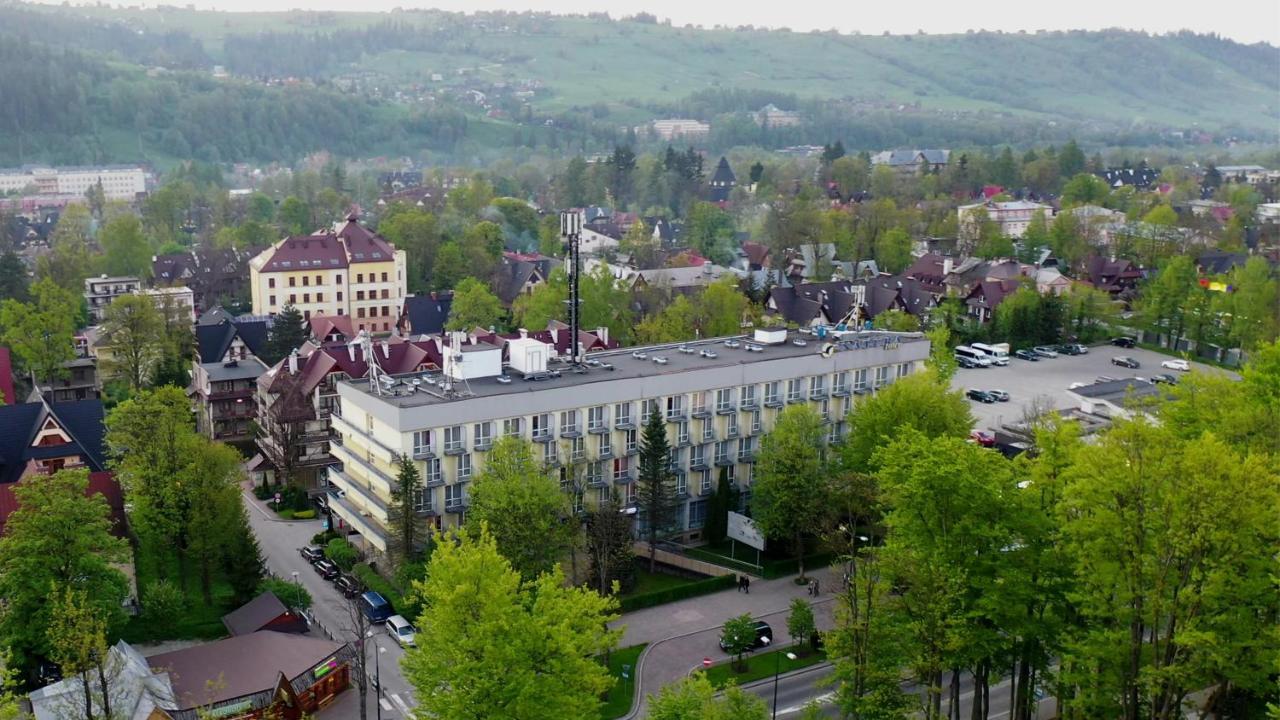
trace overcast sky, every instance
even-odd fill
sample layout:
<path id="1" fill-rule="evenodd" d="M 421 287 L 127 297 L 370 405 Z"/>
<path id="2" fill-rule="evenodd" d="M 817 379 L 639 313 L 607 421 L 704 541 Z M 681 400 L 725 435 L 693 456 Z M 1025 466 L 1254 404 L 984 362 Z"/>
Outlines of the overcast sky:
<path id="1" fill-rule="evenodd" d="M 869 33 L 911 33 L 920 30 L 930 33 L 950 33 L 976 29 L 1012 31 L 1046 29 L 1097 29 L 1117 27 L 1160 33 L 1177 29 L 1212 32 L 1247 43 L 1265 41 L 1280 46 L 1280 0 L 1082 0 L 1034 3 L 983 3 L 960 0 L 617 0 L 606 2 L 586 0 L 193 0 L 196 7 L 232 10 L 284 10 L 295 8 L 338 10 L 387 10 L 397 7 L 430 7 L 459 11 L 490 10 L 531 10 L 572 13 L 608 10 L 615 18 L 644 10 L 678 24 L 784 26 L 794 30 L 831 29 Z M 162 4 L 185 5 L 189 0 L 169 0 Z M 123 4 L 153 5 L 157 2 Z"/>

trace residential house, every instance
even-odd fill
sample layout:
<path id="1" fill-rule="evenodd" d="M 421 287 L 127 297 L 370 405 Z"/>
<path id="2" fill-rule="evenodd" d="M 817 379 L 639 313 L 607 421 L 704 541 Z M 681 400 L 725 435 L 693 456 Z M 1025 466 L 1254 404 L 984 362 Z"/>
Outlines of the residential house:
<path id="1" fill-rule="evenodd" d="M 218 249 L 199 247 L 180 253 L 154 256 L 152 263 L 152 279 L 157 287 L 185 286 L 191 289 L 196 310 L 202 311 L 243 298 L 247 304 L 249 296 L 249 278 L 248 263 L 251 258 L 262 252 L 265 248 L 230 249 Z"/>
<path id="2" fill-rule="evenodd" d="M 103 351 L 97 327 L 89 327 L 73 338 L 75 357 L 64 363 L 62 376 L 51 381 L 46 379 L 41 381 L 38 388 L 33 389 L 27 397 L 27 402 L 37 401 L 42 395 L 56 402 L 95 399 L 101 396 L 101 380 L 99 372 L 99 353 Z"/>
<path id="3" fill-rule="evenodd" d="M 1036 270 L 1034 275 L 1037 292 L 1043 295 L 1049 294 L 1060 296 L 1070 291 L 1072 284 L 1072 280 L 1064 275 L 1055 267 L 1043 267 Z"/>
<path id="4" fill-rule="evenodd" d="M 963 300 L 967 313 L 981 323 L 987 323 L 993 321 L 996 309 L 1004 299 L 1022 287 L 1020 280 L 1008 279 L 1006 280 L 984 280 L 978 283 L 974 287 Z"/>
<path id="5" fill-rule="evenodd" d="M 1236 253 L 1214 250 L 1201 253 L 1196 260 L 1198 271 L 1203 276 L 1210 276 L 1225 275 L 1237 268 L 1242 268 L 1247 262 L 1250 256 L 1244 253 Z"/>
<path id="6" fill-rule="evenodd" d="M 1280 224 L 1280 203 L 1263 203 L 1258 205 L 1255 211 L 1255 217 L 1257 221 L 1262 224 Z"/>
<path id="7" fill-rule="evenodd" d="M 766 105 L 752 115 L 753 119 L 757 125 L 770 128 L 793 127 L 801 124 L 803 120 L 802 116 L 798 111 L 782 110 L 771 103 Z"/>
<path id="8" fill-rule="evenodd" d="M 39 482 L 42 478 L 64 469 L 86 469 L 89 474 L 88 494 L 102 493 L 110 508 L 117 532 L 123 532 L 125 521 L 121 489 L 106 463 L 105 431 L 103 405 L 98 399 L 61 402 L 40 398 L 33 402 L 0 406 L 0 530 L 10 514 L 17 508 L 17 501 L 12 489 L 20 482 Z"/>
<path id="9" fill-rule="evenodd" d="M 1137 168 L 1110 168 L 1093 173 L 1112 188 L 1131 187 L 1142 190 L 1150 189 L 1159 177 L 1161 171 L 1144 165 Z"/>
<path id="10" fill-rule="evenodd" d="M 744 270 L 756 272 L 769 268 L 771 264 L 771 249 L 765 244 L 747 241 L 742 243 L 739 256 L 745 260 Z"/>
<path id="11" fill-rule="evenodd" d="M 406 297 L 404 311 L 398 329 L 403 336 L 433 335 L 442 333 L 448 320 L 453 298 L 453 291 L 434 292 L 424 295 L 411 295 Z"/>
<path id="12" fill-rule="evenodd" d="M 531 294 L 536 286 L 546 281 L 555 267 L 563 261 L 535 253 L 526 254 L 507 251 L 503 253 L 502 262 L 498 269 L 495 284 L 495 295 L 509 308 L 519 296 Z"/>
<path id="13" fill-rule="evenodd" d="M 697 120 L 685 118 L 654 119 L 647 128 L 643 126 L 635 128 L 636 134 L 642 134 L 649 129 L 658 139 L 669 142 L 678 139 L 689 141 L 697 141 L 705 139 L 709 136 L 711 128 L 709 124 Z"/>
<path id="14" fill-rule="evenodd" d="M 375 204 L 381 209 L 397 204 L 402 204 L 419 209 L 434 212 L 438 212 L 444 209 L 447 198 L 447 192 L 444 188 L 437 186 L 418 186 L 387 192 L 380 196 Z"/>
<path id="15" fill-rule="evenodd" d="M 141 279 L 131 276 L 108 276 L 104 274 L 98 277 L 85 278 L 84 283 L 84 291 L 83 295 L 87 304 L 90 323 L 94 325 L 98 324 L 102 321 L 104 309 L 117 297 L 128 294 L 138 294 L 142 288 Z"/>
<path id="16" fill-rule="evenodd" d="M 101 187 L 106 200 L 132 201 L 147 191 L 147 184 L 150 174 L 141 166 L 120 165 L 55 167 L 32 165 L 26 165 L 21 167 L 0 169 L 0 195 L 11 193 L 32 193 L 73 197 L 83 199 L 90 189 Z"/>
<path id="17" fill-rule="evenodd" d="M 736 184 L 736 178 L 726 158 L 722 155 L 709 183 L 709 198 L 712 203 L 724 203 L 728 201 L 731 193 Z"/>
<path id="18" fill-rule="evenodd" d="M 110 669 L 107 694 L 110 704 L 110 714 L 102 704 L 102 681 L 95 672 L 87 671 L 83 677 L 77 676 L 69 677 L 32 692 L 28 697 L 35 720 L 62 720 L 69 717 L 84 717 L 86 704 L 93 709 L 94 717 L 136 720 L 171 720 L 177 710 L 172 681 L 168 673 L 154 672 L 143 655 L 125 641 L 121 640 L 110 648 L 104 666 Z M 86 685 L 89 696 L 86 703 Z"/>
<path id="19" fill-rule="evenodd" d="M 873 278 L 801 284 L 790 286 L 777 286 L 771 289 L 765 301 L 765 317 L 805 327 L 816 327 L 820 325 L 861 327 L 882 313 L 895 310 L 908 313 L 924 321 L 936 306 L 938 298 L 922 282 L 902 276 L 881 275 Z"/>
<path id="20" fill-rule="evenodd" d="M 198 430 L 209 438 L 243 446 L 252 442 L 252 426 L 256 416 L 256 381 L 267 369 L 260 358 L 266 351 L 271 319 L 249 316 L 234 318 L 220 308 L 214 308 L 202 316 L 196 326 L 196 355 L 192 368 L 192 384 L 189 391 L 194 405 Z"/>
<path id="21" fill-rule="evenodd" d="M 1022 200 L 1008 201 L 998 201 L 988 200 L 984 202 L 964 205 L 957 209 L 961 238 L 972 242 L 977 239 L 981 230 L 978 224 L 978 219 L 983 212 L 987 220 L 995 224 L 999 234 L 1013 238 L 1022 238 L 1036 212 L 1042 212 L 1047 220 L 1053 218 L 1054 210 L 1052 206 L 1040 203 Z"/>
<path id="22" fill-rule="evenodd" d="M 357 329 L 375 333 L 389 333 L 402 312 L 406 286 L 406 252 L 397 249 L 383 238 L 360 225 L 357 214 L 351 213 L 339 229 L 285 238 L 249 261 L 253 314 L 275 316 L 285 305 L 294 305 L 307 319 L 313 314 L 352 316 Z"/>
<path id="23" fill-rule="evenodd" d="M 269 591 L 260 594 L 251 601 L 222 617 L 222 622 L 230 636 L 241 636 L 264 630 L 289 633 L 304 633 L 308 631 L 308 621 L 298 611 L 289 608 L 273 593 Z"/>
<path id="24" fill-rule="evenodd" d="M 836 249 L 834 243 L 807 243 L 795 248 L 789 248 L 786 253 L 786 261 L 783 269 L 787 277 L 793 282 L 804 280 L 818 280 L 829 279 L 831 273 L 835 270 L 836 256 Z"/>
<path id="25" fill-rule="evenodd" d="M 1230 204 L 1221 201 L 1204 199 L 1196 199 L 1188 202 L 1186 207 L 1194 217 L 1212 217 L 1220 222 L 1227 222 L 1235 212 Z"/>
<path id="26" fill-rule="evenodd" d="M 947 166 L 951 150 L 946 149 L 896 149 L 877 153 L 870 158 L 873 166 L 884 165 L 903 175 L 908 175 L 923 172 L 939 172 Z"/>
<path id="27" fill-rule="evenodd" d="M 1086 258 L 1083 276 L 1094 288 L 1110 293 L 1115 299 L 1129 299 L 1136 291 L 1136 286 L 1143 276 L 1140 270 L 1128 259 L 1110 259 L 1095 255 Z"/>

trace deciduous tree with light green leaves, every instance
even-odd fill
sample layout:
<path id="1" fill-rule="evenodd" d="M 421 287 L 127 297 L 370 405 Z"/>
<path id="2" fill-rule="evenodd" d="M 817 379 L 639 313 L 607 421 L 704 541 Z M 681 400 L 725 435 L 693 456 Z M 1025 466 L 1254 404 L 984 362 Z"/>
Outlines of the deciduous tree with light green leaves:
<path id="1" fill-rule="evenodd" d="M 974 424 L 968 403 L 959 391 L 954 391 L 930 369 L 906 376 L 868 396 L 862 396 L 854 405 L 848 417 L 850 431 L 839 451 L 843 466 L 854 471 L 876 470 L 875 452 L 890 442 L 904 430 L 910 428 L 932 438 L 939 437 L 966 438 Z"/>
<path id="2" fill-rule="evenodd" d="M 131 390 L 137 391 L 150 384 L 153 374 L 165 351 L 165 326 L 164 319 L 151 297 L 140 295 L 125 295 L 115 299 L 103 312 L 102 335 L 111 352 L 108 361 L 103 363 L 105 373 L 126 380 Z"/>
<path id="3" fill-rule="evenodd" d="M 151 275 L 151 260 L 153 249 L 143 232 L 141 221 L 134 214 L 121 214 L 107 221 L 102 228 L 98 238 L 104 254 L 104 270 L 111 275 L 147 278 Z"/>
<path id="4" fill-rule="evenodd" d="M 880 313 L 873 320 L 874 329 L 901 332 L 918 332 L 921 324 L 917 318 L 904 311 L 897 309 L 892 309 Z"/>
<path id="5" fill-rule="evenodd" d="M 552 569 L 565 555 L 577 529 L 577 521 L 571 517 L 569 499 L 535 453 L 530 441 L 516 437 L 503 437 L 496 442 L 485 458 L 483 469 L 475 478 L 470 489 L 471 506 L 467 516 L 468 524 L 478 527 L 484 524 L 497 543 L 499 550 L 521 576 L 529 581 Z"/>
<path id="6" fill-rule="evenodd" d="M 498 325 L 504 313 L 501 302 L 489 289 L 486 285 L 472 277 L 466 277 L 456 286 L 447 324 L 448 330 L 468 330 L 478 327 L 487 329 Z"/>
<path id="7" fill-rule="evenodd" d="M 501 554 L 493 536 L 483 527 L 461 529 L 456 536 L 441 542 L 432 555 L 425 580 L 415 581 L 412 590 L 424 609 L 417 621 L 419 632 L 433 641 L 407 651 L 401 663 L 406 681 L 413 687 L 421 714 L 454 720 L 557 720 L 598 716 L 602 697 L 613 681 L 598 657 L 615 646 L 621 633 L 606 627 L 616 616 L 616 603 L 590 589 L 567 587 L 558 569 L 526 582 Z"/>
<path id="8" fill-rule="evenodd" d="M 23 368 L 34 374 L 38 382 L 48 382 L 67 375 L 65 364 L 75 358 L 74 340 L 79 304 L 76 296 L 46 278 L 31 286 L 31 301 L 26 303 L 10 299 L 0 303 L 0 341 L 9 346 Z"/>
<path id="9" fill-rule="evenodd" d="M 761 531 L 768 539 L 788 541 L 797 559 L 800 577 L 804 579 L 804 536 L 814 530 L 818 519 L 825 511 L 826 489 L 824 476 L 824 441 L 826 430 L 818 413 L 806 404 L 790 405 L 780 413 L 772 431 L 763 437 L 753 480 L 753 518 Z"/>
<path id="10" fill-rule="evenodd" d="M 730 685 L 720 694 L 711 684 L 702 673 L 696 673 L 675 683 L 664 686 L 658 694 L 649 694 L 646 720 L 767 720 L 769 712 L 764 700 L 743 691 L 735 685 Z"/>

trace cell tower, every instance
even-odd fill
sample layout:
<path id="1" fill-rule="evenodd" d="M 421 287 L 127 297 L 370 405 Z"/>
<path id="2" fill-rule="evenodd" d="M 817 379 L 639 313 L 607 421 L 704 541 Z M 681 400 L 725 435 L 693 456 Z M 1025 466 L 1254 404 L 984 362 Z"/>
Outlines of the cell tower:
<path id="1" fill-rule="evenodd" d="M 579 211 L 561 211 L 560 216 L 561 234 L 566 240 L 568 246 L 569 280 L 570 352 L 570 363 L 575 366 L 580 366 L 581 360 L 579 349 L 580 309 L 579 278 L 581 270 L 580 263 L 580 235 L 583 217 Z"/>

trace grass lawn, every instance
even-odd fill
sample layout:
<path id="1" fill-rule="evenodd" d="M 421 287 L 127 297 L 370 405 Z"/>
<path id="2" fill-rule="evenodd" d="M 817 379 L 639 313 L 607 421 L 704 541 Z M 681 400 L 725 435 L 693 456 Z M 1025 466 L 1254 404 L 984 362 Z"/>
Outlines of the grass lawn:
<path id="1" fill-rule="evenodd" d="M 814 651 L 805 645 L 800 647 L 792 646 L 747 655 L 744 659 L 745 672 L 737 672 L 732 661 L 715 665 L 704 671 L 709 681 L 718 689 L 722 688 L 731 681 L 739 685 L 773 676 L 776 662 L 778 672 L 783 673 L 811 666 L 826 660 L 825 651 Z M 797 655 L 797 659 L 793 661 L 784 656 L 788 651 Z"/>
<path id="2" fill-rule="evenodd" d="M 615 682 L 605 697 L 605 702 L 601 710 L 601 720 L 613 720 L 626 714 L 631 708 L 634 696 L 637 660 L 647 644 L 642 644 L 615 650 L 610 656 L 608 666 L 611 677 L 615 678 Z M 624 665 L 628 666 L 629 677 L 624 679 L 621 676 Z"/>
<path id="3" fill-rule="evenodd" d="M 226 636 L 227 632 L 221 621 L 222 616 L 234 609 L 232 589 L 220 572 L 215 572 L 212 581 L 213 605 L 205 605 L 200 586 L 199 573 L 193 563 L 188 563 L 185 582 L 186 598 L 185 612 L 176 617 L 152 621 L 141 615 L 129 618 L 121 637 L 130 642 L 155 642 L 173 639 L 214 639 Z M 136 566 L 139 591 L 145 600 L 146 588 L 159 577 L 158 564 L 163 561 L 170 582 L 178 584 L 178 564 L 176 554 L 169 553 L 161 560 L 143 559 L 144 553 L 139 552 Z"/>
<path id="4" fill-rule="evenodd" d="M 636 595 L 664 590 L 700 581 L 706 578 L 688 578 L 660 572 L 649 572 L 643 564 L 638 564 L 634 587 L 623 596 Z"/>

